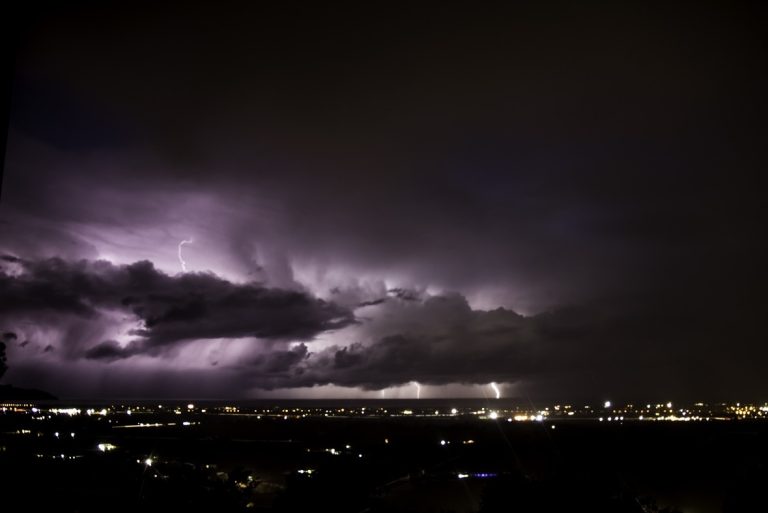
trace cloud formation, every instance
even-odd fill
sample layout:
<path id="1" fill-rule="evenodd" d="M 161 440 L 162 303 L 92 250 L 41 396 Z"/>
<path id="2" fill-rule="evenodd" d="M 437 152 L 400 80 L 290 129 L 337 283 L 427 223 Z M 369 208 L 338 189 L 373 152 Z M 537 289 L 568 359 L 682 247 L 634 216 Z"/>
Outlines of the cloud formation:
<path id="1" fill-rule="evenodd" d="M 375 307 L 381 310 L 371 319 L 358 327 L 359 341 L 344 345 L 332 345 L 317 351 L 306 351 L 306 346 L 299 346 L 291 353 L 281 353 L 279 372 L 271 372 L 265 367 L 263 359 L 258 359 L 256 367 L 242 366 L 238 368 L 250 383 L 263 388 L 301 387 L 331 384 L 374 390 L 403 385 L 416 381 L 424 385 L 513 383 L 528 379 L 535 379 L 552 372 L 561 372 L 585 362 L 578 354 L 592 355 L 594 346 L 589 337 L 600 336 L 600 321 L 594 313 L 584 309 L 567 309 L 526 317 L 503 307 L 488 311 L 471 309 L 465 298 L 458 294 L 446 294 L 415 299 L 415 294 L 403 294 Z"/>
<path id="2" fill-rule="evenodd" d="M 505 384 L 520 393 L 551 397 L 611 394 L 616 382 L 629 398 L 651 393 L 662 395 L 668 389 L 718 392 L 712 360 L 720 352 L 725 326 L 720 318 L 699 324 L 700 314 L 689 305 L 672 308 L 668 301 L 649 308 L 646 300 L 561 307 L 526 317 L 504 307 L 487 310 L 473 308 L 462 294 L 400 289 L 382 293 L 381 287 L 339 289 L 332 293 L 357 310 L 315 297 L 306 291 L 269 288 L 257 283 L 233 283 L 210 273 L 165 274 L 146 261 L 121 266 L 106 261 L 4 258 L 0 281 L 0 326 L 11 355 L 11 374 L 18 373 L 34 383 L 46 383 L 62 373 L 50 373 L 51 368 L 81 368 L 93 376 L 121 375 L 109 390 L 147 394 L 202 389 L 190 376 L 209 376 L 212 391 L 235 396 L 249 395 L 264 390 L 304 389 L 329 385 L 375 391 L 417 382 L 425 386 Z M 146 377 L 149 388 L 165 382 L 166 390 L 153 392 L 137 383 L 130 384 L 129 368 Z M 759 387 L 755 373 L 744 372 L 736 379 L 740 387 Z M 62 387 L 79 391 L 94 384 L 94 376 Z M 752 342 L 736 338 L 730 342 L 734 357 Z M 680 375 L 680 362 L 699 362 Z M 695 351 L 688 343 L 695 339 Z"/>
<path id="3" fill-rule="evenodd" d="M 47 316 L 71 316 L 76 320 L 97 325 L 109 322 L 110 317 L 118 314 L 136 321 L 136 327 L 127 332 L 133 340 L 123 346 L 114 341 L 101 341 L 83 352 L 87 358 L 108 360 L 139 354 L 158 354 L 181 343 L 193 340 L 248 337 L 273 341 L 291 341 L 310 340 L 320 333 L 341 328 L 355 322 L 353 314 L 348 310 L 300 291 L 267 288 L 257 283 L 236 284 L 209 273 L 188 273 L 171 276 L 158 270 L 148 260 L 128 265 L 116 265 L 106 261 L 81 260 L 70 262 L 57 258 L 36 261 L 16 260 L 21 270 L 0 273 L 0 315 L 9 330 L 22 318 L 42 320 Z M 78 341 L 79 348 L 90 341 Z"/>
<path id="4" fill-rule="evenodd" d="M 11 379 L 58 392 L 71 368 L 81 395 L 127 390 L 143 394 L 198 392 L 207 384 L 220 396 L 247 394 L 247 390 L 338 383 L 374 389 L 419 380 L 426 383 L 510 381 L 535 391 L 640 390 L 699 398 L 699 391 L 764 395 L 765 323 L 768 254 L 763 239 L 767 73 L 764 11 L 732 3 L 698 9 L 667 5 L 663 14 L 624 6 L 524 6 L 512 2 L 480 10 L 420 6 L 376 12 L 254 4 L 242 9 L 178 5 L 127 12 L 112 5 L 74 2 L 66 10 L 37 8 L 19 28 L 11 119 L 0 209 L 0 253 L 14 256 L 0 259 L 0 330 L 19 335 L 8 343 Z M 193 238 L 182 250 L 188 273 L 180 276 L 179 243 Z"/>
<path id="5" fill-rule="evenodd" d="M 62 353 L 58 358 L 85 359 L 108 365 L 135 355 L 171 361 L 183 346 L 209 340 L 257 339 L 261 340 L 223 365 L 250 387 L 263 389 L 309 387 L 330 384 L 376 390 L 416 381 L 425 384 L 512 382 L 562 366 L 563 357 L 554 364 L 545 355 L 566 351 L 566 343 L 583 345 L 588 333 L 594 333 L 594 320 L 585 315 L 562 311 L 526 317 L 504 308 L 488 311 L 472 309 L 464 296 L 457 294 L 430 295 L 424 292 L 399 288 L 389 290 L 387 296 L 357 303 L 370 317 L 356 318 L 351 310 L 300 291 L 268 288 L 256 283 L 235 284 L 210 273 L 184 273 L 171 276 L 156 269 L 149 261 L 120 266 L 106 261 L 49 259 L 27 260 L 7 255 L 2 259 L 7 263 L 0 275 L 0 317 L 9 343 L 17 340 L 16 332 L 24 330 L 24 320 L 55 326 L 68 335 L 42 346 L 41 354 Z M 313 350 L 311 345 L 321 334 L 351 328 L 352 343 L 324 345 Z M 134 326 L 126 331 L 126 340 L 97 339 L 116 318 L 121 322 L 130 321 Z M 353 302 L 378 291 L 334 290 L 332 294 Z"/>

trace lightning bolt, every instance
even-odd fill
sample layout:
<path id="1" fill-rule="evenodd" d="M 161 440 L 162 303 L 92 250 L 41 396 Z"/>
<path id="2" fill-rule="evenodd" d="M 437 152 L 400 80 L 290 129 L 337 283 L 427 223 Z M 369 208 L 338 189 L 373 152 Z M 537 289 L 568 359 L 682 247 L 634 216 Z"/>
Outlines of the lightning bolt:
<path id="1" fill-rule="evenodd" d="M 497 384 L 494 382 L 492 382 L 488 385 L 494 390 L 496 397 L 496 399 L 499 399 L 501 394 Z"/>
<path id="2" fill-rule="evenodd" d="M 186 244 L 191 244 L 194 240 L 190 238 L 191 239 L 186 239 L 181 241 L 178 245 L 178 258 L 183 272 L 187 272 L 186 263 L 183 257 L 182 252 L 182 246 Z"/>
<path id="3" fill-rule="evenodd" d="M 421 386 L 418 382 L 414 382 L 414 384 L 416 388 L 416 398 L 419 399 L 420 399 L 421 390 Z"/>

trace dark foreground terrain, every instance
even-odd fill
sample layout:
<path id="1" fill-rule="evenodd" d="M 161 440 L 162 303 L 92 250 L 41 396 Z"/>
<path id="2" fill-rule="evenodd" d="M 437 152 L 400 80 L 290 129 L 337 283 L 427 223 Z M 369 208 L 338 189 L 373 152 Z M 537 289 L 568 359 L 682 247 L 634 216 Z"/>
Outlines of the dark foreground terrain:
<path id="1" fill-rule="evenodd" d="M 547 512 L 551 511 L 644 512 L 668 511 L 713 512 L 766 511 L 765 492 L 768 488 L 768 422 L 757 420 L 725 420 L 705 422 L 599 422 L 592 419 L 565 419 L 524 422 L 466 414 L 423 416 L 391 410 L 363 416 L 296 409 L 232 410 L 179 406 L 153 411 L 120 407 L 86 410 L 52 411 L 27 405 L 16 409 L 6 407 L 0 416 L 0 511 L 17 511 L 192 511 L 477 512 Z"/>

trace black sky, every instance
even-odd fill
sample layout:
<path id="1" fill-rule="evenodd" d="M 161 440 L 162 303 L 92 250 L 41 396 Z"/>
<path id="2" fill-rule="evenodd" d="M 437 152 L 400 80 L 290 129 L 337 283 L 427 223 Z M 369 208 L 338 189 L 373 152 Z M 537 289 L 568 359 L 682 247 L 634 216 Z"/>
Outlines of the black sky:
<path id="1" fill-rule="evenodd" d="M 674 4 L 511 3 L 505 6 L 288 5 L 207 3 L 77 2 L 64 5 L 42 3 L 19 12 L 0 224 L 0 249 L 5 256 L 0 282 L 0 328 L 9 335 L 9 370 L 4 381 L 48 388 L 63 395 L 248 396 L 330 384 L 377 391 L 418 381 L 442 396 L 454 390 L 436 385 L 505 383 L 505 394 L 556 397 L 763 398 L 768 391 L 762 370 L 766 349 L 764 212 L 766 105 L 765 9 L 757 2 Z M 189 272 L 181 272 L 180 250 Z"/>

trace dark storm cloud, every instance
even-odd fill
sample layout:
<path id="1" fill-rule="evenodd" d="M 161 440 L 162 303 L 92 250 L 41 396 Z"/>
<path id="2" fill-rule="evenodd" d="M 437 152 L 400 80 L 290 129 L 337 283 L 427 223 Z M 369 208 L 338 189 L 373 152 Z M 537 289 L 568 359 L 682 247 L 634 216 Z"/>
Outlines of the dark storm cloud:
<path id="1" fill-rule="evenodd" d="M 384 8 L 372 15 L 363 8 L 252 6 L 248 9 L 169 5 L 129 12 L 106 3 L 35 11 L 19 40 L 18 73 L 0 224 L 0 250 L 31 258 L 94 259 L 107 252 L 125 262 L 154 258 L 155 245 L 174 248 L 194 228 L 216 234 L 189 247 L 190 258 L 217 247 L 239 275 L 281 289 L 277 296 L 307 299 L 273 310 L 291 314 L 260 317 L 263 303 L 280 300 L 196 275 L 159 279 L 150 289 L 111 295 L 108 304 L 145 322 L 133 335 L 142 342 L 117 349 L 111 333 L 88 329 L 103 303 L 50 280 L 34 284 L 42 294 L 18 298 L 30 310 L 49 300 L 45 321 L 62 326 L 62 314 L 82 321 L 67 327 L 63 345 L 105 360 L 163 348 L 187 337 L 236 337 L 258 332 L 264 337 L 305 339 L 336 324 L 306 290 L 329 297 L 345 312 L 359 307 L 367 318 L 359 343 L 301 356 L 281 346 L 276 362 L 256 364 L 269 386 L 342 382 L 374 388 L 424 375 L 434 383 L 540 376 L 533 369 L 550 369 L 575 389 L 599 378 L 620 388 L 643 384 L 650 374 L 663 386 L 688 391 L 708 381 L 743 390 L 763 390 L 755 363 L 765 354 L 766 255 L 761 218 L 765 218 L 766 57 L 764 7 L 751 3 L 640 6 L 512 3 L 502 7 Z M 231 287 L 240 291 L 239 301 L 257 304 L 256 327 L 246 311 L 221 304 Z M 475 308 L 459 300 L 431 301 L 425 290 L 458 290 Z M 195 269 L 230 270 L 215 259 L 200 259 Z M 302 267 L 319 284 L 299 284 Z M 581 308 L 566 321 L 564 304 Z M 212 294 L 202 298 L 189 291 L 199 286 Z M 104 345 L 79 347 L 84 337 Z M 150 229 L 160 233 L 148 242 L 141 237 Z M 493 315 L 481 308 L 507 307 Z M 398 368 L 398 354 L 410 355 Z"/>
<path id="2" fill-rule="evenodd" d="M 274 350 L 264 355 L 260 355 L 254 358 L 249 364 L 251 372 L 255 372 L 261 375 L 271 375 L 285 373 L 293 369 L 309 355 L 308 347 L 303 342 L 297 346 L 288 350 Z"/>
<path id="3" fill-rule="evenodd" d="M 358 307 L 372 306 L 380 304 L 386 301 L 388 299 L 386 298 L 380 298 L 378 299 L 371 300 L 367 301 L 364 301 L 358 304 Z"/>
<path id="4" fill-rule="evenodd" d="M 233 252 L 251 261 L 256 238 L 264 251 L 275 246 L 290 259 L 343 264 L 365 272 L 397 272 L 410 284 L 431 285 L 472 293 L 497 285 L 501 303 L 532 312 L 609 293 L 625 286 L 665 285 L 658 275 L 691 273 L 704 280 L 736 245 L 749 255 L 749 267 L 760 261 L 749 230 L 760 213 L 757 179 L 763 160 L 755 150 L 764 128 L 757 121 L 765 110 L 758 16 L 722 7 L 654 10 L 565 4 L 553 9 L 521 5 L 486 11 L 414 8 L 370 14 L 355 8 L 341 16 L 326 8 L 229 10 L 167 7 L 141 14 L 96 7 L 100 24 L 86 23 L 77 9 L 43 16 L 22 42 L 19 88 L 27 93 L 15 107 L 20 118 L 16 130 L 76 155 L 88 146 L 70 144 L 72 132 L 90 141 L 90 132 L 71 116 L 43 117 L 32 105 L 90 103 L 88 110 L 111 120 L 135 127 L 140 138 L 117 137 L 111 161 L 125 162 L 137 147 L 166 166 L 134 164 L 119 172 L 107 157 L 108 185 L 143 205 L 124 217 L 105 199 L 83 214 L 85 191 L 75 191 L 68 202 L 54 185 L 46 195 L 22 158 L 9 180 L 31 182 L 7 187 L 10 202 L 25 202 L 33 192 L 39 199 L 31 208 L 41 216 L 103 218 L 111 210 L 114 225 L 141 223 L 139 209 L 150 218 L 163 212 L 151 191 L 172 187 L 209 190 L 225 203 L 244 191 L 253 192 L 251 204 L 269 201 L 278 207 L 267 223 L 261 213 L 248 213 L 254 222 L 220 220 Z M 103 169 L 73 166 L 66 170 L 69 182 L 100 184 Z M 107 155 L 112 151 L 99 140 L 90 148 Z M 24 80 L 46 83 L 46 87 L 24 87 Z M 57 144 L 57 132 L 67 132 L 66 144 Z"/>
<path id="5" fill-rule="evenodd" d="M 420 295 L 415 291 L 402 288 L 394 288 L 386 291 L 396 297 L 403 300 L 414 301 L 419 299 Z"/>
<path id="6" fill-rule="evenodd" d="M 86 359 L 112 361 L 130 356 L 130 353 L 126 351 L 115 341 L 105 341 L 87 350 L 84 355 Z"/>
<path id="7" fill-rule="evenodd" d="M 578 353 L 594 358 L 595 340 L 602 336 L 597 330 L 602 320 L 596 314 L 585 309 L 573 310 L 565 309 L 532 317 L 524 317 L 510 310 L 499 308 L 491 311 L 473 310 L 462 296 L 454 294 L 445 296 L 433 296 L 414 304 L 414 299 L 400 300 L 400 316 L 379 322 L 380 326 L 362 327 L 368 340 L 342 347 L 334 346 L 308 354 L 305 346 L 297 347 L 294 352 L 280 353 L 279 372 L 269 372 L 260 359 L 258 369 L 244 369 L 244 374 L 251 383 L 265 388 L 307 386 L 330 384 L 361 387 L 376 390 L 415 381 L 427 385 L 441 385 L 454 383 L 485 384 L 492 382 L 517 382 L 527 379 L 537 379 L 551 372 L 564 370 L 568 366 L 578 366 Z"/>
<path id="8" fill-rule="evenodd" d="M 556 400 L 611 396 L 635 400 L 651 397 L 730 397 L 725 381 L 742 390 L 764 390 L 755 367 L 742 360 L 744 354 L 765 355 L 765 350 L 754 350 L 755 341 L 733 326 L 730 333 L 719 319 L 702 320 L 701 312 L 692 312 L 687 304 L 648 307 L 645 300 L 632 304 L 595 304 L 560 308 L 526 317 L 508 309 L 473 310 L 462 295 L 453 294 L 426 297 L 418 301 L 394 299 L 375 307 L 385 309 L 360 326 L 358 342 L 313 351 L 303 347 L 277 353 L 281 365 L 275 368 L 266 367 L 267 355 L 256 361 L 257 365 L 232 367 L 249 386 L 265 389 L 307 387 L 330 384 L 376 390 L 417 382 L 423 385 L 471 384 L 484 386 L 492 382 L 514 384 L 514 394 Z M 713 363 L 723 357 L 732 363 L 740 360 L 742 373 L 734 376 L 729 368 Z M 751 313 L 743 312 L 741 321 L 749 325 Z M 724 340 L 728 340 L 727 357 L 723 351 Z"/>
<path id="9" fill-rule="evenodd" d="M 141 325 L 129 333 L 136 339 L 122 349 L 114 341 L 105 342 L 86 351 L 84 356 L 94 359 L 111 359 L 144 353 L 156 354 L 180 342 L 199 339 L 251 337 L 273 340 L 310 340 L 321 332 L 341 328 L 355 321 L 348 310 L 315 298 L 303 292 L 267 288 L 256 284 L 234 284 L 212 274 L 196 273 L 170 276 L 157 270 L 149 261 L 121 266 L 104 261 L 84 261 L 69 262 L 61 259 L 49 259 L 40 261 L 21 261 L 23 272 L 15 275 L 0 273 L 0 316 L 11 326 L 17 318 L 43 319 L 49 313 L 68 314 L 98 324 L 103 321 L 104 311 L 115 311 L 134 315 Z"/>

